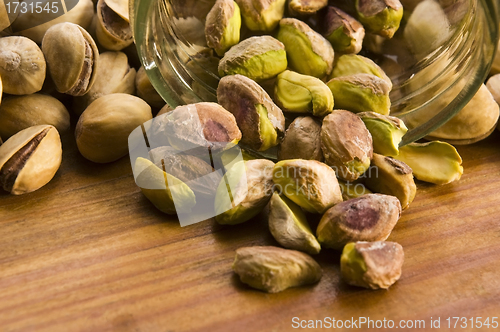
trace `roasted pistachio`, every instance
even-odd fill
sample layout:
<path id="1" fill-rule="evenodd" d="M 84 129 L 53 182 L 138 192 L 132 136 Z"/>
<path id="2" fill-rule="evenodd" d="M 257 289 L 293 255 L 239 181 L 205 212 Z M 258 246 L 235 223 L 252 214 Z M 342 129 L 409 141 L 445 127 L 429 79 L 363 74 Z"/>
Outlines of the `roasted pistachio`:
<path id="1" fill-rule="evenodd" d="M 283 139 L 279 147 L 278 154 L 278 160 L 295 159 L 302 159 L 323 161 L 323 154 L 321 148 L 321 125 L 316 120 L 311 117 L 297 117 L 290 125 L 286 131 Z"/>
<path id="2" fill-rule="evenodd" d="M 392 38 L 395 33 L 399 28 L 401 20 L 403 16 L 403 6 L 399 0 L 356 0 L 356 9 L 359 21 L 363 24 L 366 29 L 371 32 L 387 38 Z"/>
<path id="3" fill-rule="evenodd" d="M 401 276 L 404 259 L 404 254 L 402 246 L 397 243 L 393 242 L 378 241 L 374 242 L 363 242 L 353 242 L 349 243 L 344 247 L 341 258 L 341 273 L 344 280 L 351 285 L 374 289 L 387 289 L 397 281 Z"/>
<path id="4" fill-rule="evenodd" d="M 287 18 L 280 21 L 280 27 L 278 32 L 277 39 L 285 45 L 286 53 L 290 66 L 293 70 L 306 75 L 322 78 L 330 74 L 333 67 L 334 51 L 329 41 L 309 27 L 305 22 L 292 18 Z"/>
<path id="5" fill-rule="evenodd" d="M 332 44 L 333 48 L 336 52 L 358 54 L 361 50 L 365 34 L 365 30 L 361 23 L 343 11 L 333 6 L 329 6 L 323 11 L 321 26 L 323 36 Z"/>
<path id="6" fill-rule="evenodd" d="M 321 145 L 325 161 L 329 165 L 335 168 L 337 174 L 341 179 L 348 180 L 355 180 L 368 169 L 373 152 L 372 137 L 361 119 L 354 114 L 344 110 L 334 110 L 332 113 L 324 118 L 321 131 Z"/>
<path id="7" fill-rule="evenodd" d="M 334 102 L 332 93 L 328 86 L 322 81 L 315 77 L 300 74 L 292 71 L 287 70 L 277 76 L 274 94 L 276 103 L 285 111 L 301 113 L 309 112 L 316 116 L 320 117 L 329 114 L 333 110 Z"/>
<path id="8" fill-rule="evenodd" d="M 343 200 L 346 201 L 353 198 L 357 198 L 362 196 L 366 194 L 370 194 L 372 193 L 362 182 L 356 181 L 347 181 L 339 180 L 339 185 L 341 189 L 342 193 Z"/>
<path id="9" fill-rule="evenodd" d="M 251 31 L 264 31 L 271 32 L 278 25 L 279 21 L 283 18 L 286 0 L 236 0 L 236 1 L 240 7 L 242 16 L 245 24 Z"/>
<path id="10" fill-rule="evenodd" d="M 135 85 L 137 96 L 144 100 L 151 106 L 156 108 L 160 108 L 164 106 L 165 102 L 152 85 L 149 79 L 143 66 L 141 66 L 137 72 L 135 79 Z"/>
<path id="11" fill-rule="evenodd" d="M 251 287 L 271 293 L 276 293 L 291 287 L 295 287 L 315 283 L 321 279 L 322 275 L 321 267 L 307 254 L 297 251 L 268 246 L 256 247 L 245 247 L 237 250 L 235 260 L 232 267 L 234 272 L 239 275 L 241 281 Z"/>
<path id="12" fill-rule="evenodd" d="M 46 64 L 44 56 L 38 45 L 29 39 L 24 37 L 11 36 L 0 38 L 0 75 L 2 78 L 4 92 L 10 94 L 21 95 L 34 93 L 41 90 L 46 76 Z"/>
<path id="13" fill-rule="evenodd" d="M 367 194 L 358 198 L 354 198 L 336 205 L 331 208 L 324 214 L 316 231 L 317 239 L 323 247 L 331 248 L 341 250 L 348 242 L 359 241 L 383 241 L 389 236 L 399 219 L 401 212 L 401 206 L 399 200 L 393 196 L 378 194 Z"/>
<path id="14" fill-rule="evenodd" d="M 337 60 L 330 77 L 331 78 L 354 75 L 359 74 L 369 74 L 374 75 L 382 79 L 386 82 L 389 87 L 389 92 L 392 88 L 392 83 L 391 79 L 387 76 L 383 69 L 370 59 L 366 57 L 360 55 L 350 54 L 346 54 L 340 56 Z"/>
<path id="15" fill-rule="evenodd" d="M 373 141 L 373 152 L 388 156 L 393 156 L 399 154 L 399 145 L 404 135 L 408 130 L 408 129 L 402 120 L 398 118 L 373 112 L 362 112 L 357 114 L 364 122 L 372 137 Z"/>
<path id="16" fill-rule="evenodd" d="M 254 150 L 263 151 L 277 145 L 284 131 L 285 120 L 282 111 L 272 101 L 268 94 L 254 81 L 242 75 L 230 75 L 222 78 L 217 89 L 217 94 L 218 102 L 226 109 L 234 114 L 237 123 L 242 133 L 242 138 L 241 142 Z"/>
<path id="17" fill-rule="evenodd" d="M 53 126 L 47 125 L 41 125 L 24 129 L 13 136 L 0 146 L 0 185 L 7 191 L 15 195 L 20 195 L 34 191 L 45 185 L 52 179 L 59 168 L 62 158 L 62 146 L 59 134 Z"/>
<path id="18" fill-rule="evenodd" d="M 314 14 L 320 10 L 328 5 L 328 0 L 288 0 L 288 11 L 290 15 L 295 16 L 306 16 Z"/>
<path id="19" fill-rule="evenodd" d="M 205 26 L 205 34 L 208 46 L 214 48 L 219 56 L 223 56 L 227 50 L 238 43 L 240 39 L 241 15 L 239 7 L 235 1 L 231 0 L 217 0 L 216 2 L 207 16 Z"/>
<path id="20" fill-rule="evenodd" d="M 124 0 L 99 0 L 97 4 L 97 16 L 98 20 L 96 26 L 96 33 L 97 39 L 102 46 L 109 50 L 118 51 L 123 49 L 133 43 L 132 29 L 129 23 L 128 8 L 128 1 Z"/>

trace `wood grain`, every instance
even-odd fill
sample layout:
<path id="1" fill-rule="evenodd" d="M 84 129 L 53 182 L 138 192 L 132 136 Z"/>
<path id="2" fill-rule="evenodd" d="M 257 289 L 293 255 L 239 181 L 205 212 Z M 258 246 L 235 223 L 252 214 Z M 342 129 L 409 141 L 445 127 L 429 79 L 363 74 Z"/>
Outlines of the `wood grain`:
<path id="1" fill-rule="evenodd" d="M 428 331 L 430 318 L 441 317 L 441 328 L 447 316 L 500 317 L 500 133 L 496 132 L 485 141 L 470 146 L 458 147 L 464 161 L 465 174 L 459 182 L 441 186 L 418 183 L 417 198 L 403 216 L 389 239 L 403 244 L 406 258 L 402 278 L 388 290 L 372 291 L 348 286 L 339 279 L 339 252 L 324 249 L 317 259 L 324 270 L 324 278 L 315 286 L 291 289 L 272 295 L 249 289 L 230 270 L 235 250 L 241 246 L 278 244 L 271 237 L 263 214 L 243 225 L 223 227 L 208 221 L 181 229 L 176 219 L 160 213 L 144 198 L 135 184 L 127 158 L 108 165 L 95 165 L 78 155 L 72 135 L 64 136 L 63 164 L 53 181 L 39 191 L 20 197 L 0 194 L 0 331 L 292 331 L 292 317 L 311 320 L 333 317 L 340 319 L 367 317 L 373 319 L 424 320 Z"/>

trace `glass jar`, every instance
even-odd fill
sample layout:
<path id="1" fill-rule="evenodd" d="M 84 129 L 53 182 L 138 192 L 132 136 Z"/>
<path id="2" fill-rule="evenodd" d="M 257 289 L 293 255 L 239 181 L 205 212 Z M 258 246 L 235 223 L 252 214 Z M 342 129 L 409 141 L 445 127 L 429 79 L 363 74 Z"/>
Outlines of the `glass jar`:
<path id="1" fill-rule="evenodd" d="M 494 0 L 422 0 L 402 0 L 405 12 L 401 28 L 392 40 L 387 40 L 374 36 L 365 37 L 364 54 L 376 61 L 392 79 L 394 86 L 391 92 L 391 114 L 402 118 L 410 129 L 403 139 L 402 145 L 413 142 L 427 135 L 447 121 L 467 104 L 487 77 L 492 63 L 499 37 L 499 4 Z M 141 60 L 153 85 L 164 99 L 172 106 L 202 101 L 214 101 L 218 78 L 216 71 L 216 59 L 207 51 L 204 36 L 204 18 L 216 0 L 131 0 L 132 21 L 136 43 Z M 428 21 L 415 31 L 410 28 L 412 18 L 418 11 L 419 19 L 412 22 Z"/>

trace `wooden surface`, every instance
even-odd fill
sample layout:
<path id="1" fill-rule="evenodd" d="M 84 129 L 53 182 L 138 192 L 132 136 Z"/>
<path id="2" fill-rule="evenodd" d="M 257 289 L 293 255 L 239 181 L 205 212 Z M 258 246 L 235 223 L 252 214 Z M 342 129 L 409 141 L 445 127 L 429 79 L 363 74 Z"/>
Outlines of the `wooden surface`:
<path id="1" fill-rule="evenodd" d="M 441 186 L 418 183 L 417 198 L 402 217 L 389 239 L 403 244 L 406 258 L 401 279 L 388 290 L 372 291 L 348 286 L 339 279 L 339 253 L 324 249 L 317 259 L 324 271 L 323 279 L 315 286 L 291 289 L 272 295 L 250 289 L 241 284 L 231 269 L 235 250 L 241 246 L 276 245 L 262 216 L 239 226 L 223 227 L 208 221 L 181 229 L 176 220 L 157 211 L 135 186 L 128 158 L 106 165 L 96 165 L 83 159 L 77 152 L 71 134 L 64 137 L 63 164 L 53 181 L 39 191 L 19 197 L 0 192 L 0 331 L 292 331 L 292 319 L 314 320 L 329 317 L 344 319 L 363 317 L 392 320 L 425 320 L 425 331 L 430 329 L 430 319 L 440 317 L 442 328 L 447 317 L 500 317 L 500 133 L 496 132 L 490 138 L 477 144 L 458 148 L 464 160 L 465 173 L 459 182 Z"/>

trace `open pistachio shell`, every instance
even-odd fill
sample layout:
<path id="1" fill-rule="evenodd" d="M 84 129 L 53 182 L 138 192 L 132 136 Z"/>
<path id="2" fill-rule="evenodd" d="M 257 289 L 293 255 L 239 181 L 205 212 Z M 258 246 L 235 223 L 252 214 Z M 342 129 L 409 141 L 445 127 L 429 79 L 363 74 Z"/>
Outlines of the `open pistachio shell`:
<path id="1" fill-rule="evenodd" d="M 283 17 L 284 13 L 286 0 L 236 0 L 241 9 L 241 14 L 245 24 L 251 31 L 265 31 L 270 32 L 275 28 Z"/>
<path id="2" fill-rule="evenodd" d="M 97 4 L 97 15 L 96 34 L 98 42 L 106 49 L 114 51 L 118 51 L 123 49 L 133 43 L 132 29 L 129 23 L 128 15 L 124 15 L 124 11 L 119 10 L 122 6 L 114 7 L 118 3 L 115 1 L 110 2 L 111 6 L 108 5 L 108 0 L 99 0 Z M 119 12 L 115 12 L 113 8 L 118 9 Z M 123 0 L 118 2 L 119 5 Z"/>
<path id="3" fill-rule="evenodd" d="M 297 159 L 316 160 L 323 161 L 323 154 L 321 148 L 321 126 L 318 121 L 311 117 L 297 117 L 289 126 L 286 131 L 283 139 L 279 147 L 278 154 L 278 160 Z"/>
<path id="4" fill-rule="evenodd" d="M 240 39 L 241 16 L 239 7 L 235 1 L 231 0 L 217 0 L 216 2 L 207 16 L 205 26 L 205 34 L 208 46 L 214 48 L 219 56 L 223 56 L 227 50 L 238 43 Z"/>
<path id="5" fill-rule="evenodd" d="M 343 11 L 333 6 L 328 6 L 323 12 L 321 24 L 322 35 L 332 44 L 333 48 L 336 52 L 347 53 L 360 53 L 365 35 L 365 31 L 361 23 Z"/>
<path id="6" fill-rule="evenodd" d="M 392 38 L 395 33 L 399 28 L 401 20 L 403 16 L 403 6 L 399 0 L 356 0 L 356 9 L 359 20 L 369 32 L 380 35 L 386 38 Z"/>
<path id="7" fill-rule="evenodd" d="M 393 156 L 399 154 L 399 144 L 408 129 L 402 120 L 398 118 L 373 112 L 362 112 L 357 114 L 363 121 L 372 136 L 373 142 L 373 152 L 388 156 Z"/>
<path id="8" fill-rule="evenodd" d="M 293 16 L 307 16 L 312 15 L 316 13 L 320 10 L 328 5 L 328 0 L 288 0 L 288 13 Z"/>
<path id="9" fill-rule="evenodd" d="M 360 55 L 350 54 L 346 54 L 340 56 L 337 61 L 330 76 L 330 80 L 331 78 L 361 74 L 369 74 L 374 75 L 384 80 L 388 85 L 390 90 L 392 90 L 392 83 L 391 79 L 387 76 L 383 69 L 370 59 L 366 57 Z"/>

